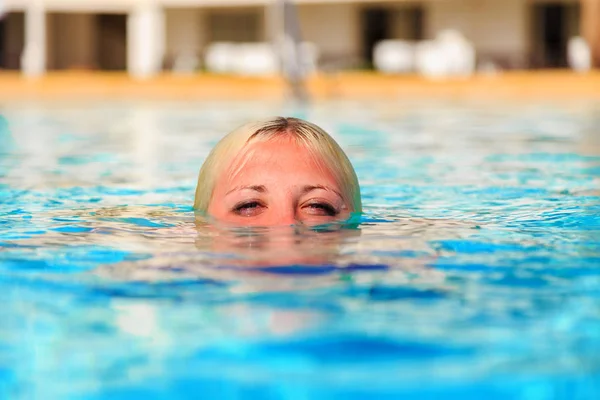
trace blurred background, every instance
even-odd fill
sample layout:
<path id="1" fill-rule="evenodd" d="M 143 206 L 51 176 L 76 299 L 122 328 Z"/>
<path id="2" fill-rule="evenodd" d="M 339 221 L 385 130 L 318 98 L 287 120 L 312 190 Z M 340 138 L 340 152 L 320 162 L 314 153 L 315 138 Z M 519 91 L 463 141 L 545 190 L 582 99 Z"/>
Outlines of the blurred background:
<path id="1" fill-rule="evenodd" d="M 0 0 L 0 399 L 186 398 L 197 392 L 209 399 L 360 399 L 435 398 L 600 399 L 600 0 L 423 0 L 419 1 L 319 0 Z M 196 222 L 192 206 L 198 169 L 219 138 L 244 122 L 274 115 L 296 116 L 319 124 L 346 150 L 359 178 L 364 209 L 358 231 L 257 235 L 245 230 L 221 234 Z M 279 268 L 239 268 L 235 261 L 258 256 Z M 288 266 L 280 254 L 309 255 L 305 264 Z M 313 255 L 325 255 L 332 260 L 315 267 Z"/>
<path id="2" fill-rule="evenodd" d="M 297 0 L 0 0 L 0 70 L 21 71 L 26 77 L 38 77 L 54 71 L 120 71 L 135 79 L 147 79 L 163 74 L 193 75 L 199 72 L 226 75 L 272 77 L 283 73 L 294 85 L 306 77 L 348 71 L 372 71 L 389 75 L 406 75 L 440 79 L 455 76 L 488 75 L 510 70 L 569 69 L 584 73 L 600 65 L 600 0 L 393 0 L 387 1 Z"/>

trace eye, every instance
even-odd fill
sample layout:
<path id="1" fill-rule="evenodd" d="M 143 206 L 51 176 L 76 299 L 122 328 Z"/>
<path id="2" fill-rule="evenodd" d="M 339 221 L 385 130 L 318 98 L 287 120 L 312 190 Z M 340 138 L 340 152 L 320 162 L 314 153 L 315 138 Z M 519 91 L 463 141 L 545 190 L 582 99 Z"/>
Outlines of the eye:
<path id="1" fill-rule="evenodd" d="M 312 215 L 321 216 L 336 216 L 338 213 L 337 209 L 332 205 L 328 203 L 324 202 L 312 202 L 303 207 L 306 211 Z"/>
<path id="2" fill-rule="evenodd" d="M 240 203 L 234 206 L 232 211 L 236 214 L 242 216 L 249 217 L 257 215 L 261 213 L 264 206 L 261 202 L 253 200 L 252 201 L 248 201 Z"/>

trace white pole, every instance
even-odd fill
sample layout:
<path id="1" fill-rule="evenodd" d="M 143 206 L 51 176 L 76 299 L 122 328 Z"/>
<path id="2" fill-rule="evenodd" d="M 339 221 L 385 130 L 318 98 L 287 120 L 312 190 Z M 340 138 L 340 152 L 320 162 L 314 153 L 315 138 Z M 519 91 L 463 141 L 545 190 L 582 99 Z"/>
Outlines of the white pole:
<path id="1" fill-rule="evenodd" d="M 128 57 L 127 61 L 129 75 L 137 79 L 147 79 L 152 77 L 161 71 L 165 47 L 165 19 L 164 12 L 154 0 L 139 1 L 137 6 L 132 10 L 128 16 L 127 35 L 127 47 Z"/>
<path id="2" fill-rule="evenodd" d="M 29 0 L 25 12 L 25 47 L 21 59 L 21 64 L 22 72 L 26 77 L 33 78 L 41 76 L 46 72 L 46 18 L 44 6 L 42 0 Z"/>

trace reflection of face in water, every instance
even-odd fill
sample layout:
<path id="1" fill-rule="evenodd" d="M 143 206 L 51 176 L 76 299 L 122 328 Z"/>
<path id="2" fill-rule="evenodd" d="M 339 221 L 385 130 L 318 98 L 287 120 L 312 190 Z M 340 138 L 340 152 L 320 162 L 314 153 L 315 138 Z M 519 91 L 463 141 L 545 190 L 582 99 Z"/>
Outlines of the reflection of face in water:
<path id="1" fill-rule="evenodd" d="M 196 244 L 197 249 L 211 252 L 221 258 L 221 262 L 233 266 L 260 267 L 294 265 L 303 265 L 307 266 L 334 263 L 342 250 L 343 245 L 349 243 L 356 237 L 360 235 L 360 230 L 350 228 L 341 224 L 331 224 L 326 226 L 310 227 L 300 224 L 289 226 L 261 227 L 238 227 L 224 226 L 218 223 L 209 224 L 197 221 L 198 234 Z"/>

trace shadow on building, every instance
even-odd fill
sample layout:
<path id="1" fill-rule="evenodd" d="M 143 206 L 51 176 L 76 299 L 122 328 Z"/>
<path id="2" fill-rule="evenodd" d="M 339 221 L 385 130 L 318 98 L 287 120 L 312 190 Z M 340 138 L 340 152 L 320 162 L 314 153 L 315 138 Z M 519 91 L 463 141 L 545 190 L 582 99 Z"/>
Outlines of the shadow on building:
<path id="1" fill-rule="evenodd" d="M 580 18 L 581 8 L 579 3 L 565 3 L 554 2 L 550 3 L 544 3 L 532 4 L 530 7 L 532 32 L 531 67 L 538 68 L 563 68 L 567 67 L 567 44 L 570 38 L 580 35 Z"/>
<path id="2" fill-rule="evenodd" d="M 423 5 L 408 5 L 400 7 L 396 6 L 380 7 L 366 7 L 361 10 L 362 56 L 363 60 L 370 66 L 373 62 L 373 51 L 377 43 L 383 40 L 392 39 L 397 39 L 411 41 L 419 41 L 425 39 L 424 18 L 426 10 Z"/>

